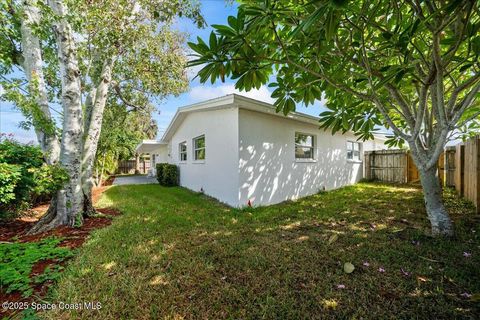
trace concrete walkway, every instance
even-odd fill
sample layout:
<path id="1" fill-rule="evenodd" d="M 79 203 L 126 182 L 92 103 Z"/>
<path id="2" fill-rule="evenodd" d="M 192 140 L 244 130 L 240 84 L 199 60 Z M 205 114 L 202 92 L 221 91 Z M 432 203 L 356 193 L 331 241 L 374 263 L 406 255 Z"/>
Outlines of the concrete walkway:
<path id="1" fill-rule="evenodd" d="M 113 185 L 126 185 L 145 184 L 156 184 L 159 182 L 153 177 L 148 177 L 145 175 L 136 175 L 134 176 L 121 176 L 115 177 L 114 182 L 113 180 Z"/>

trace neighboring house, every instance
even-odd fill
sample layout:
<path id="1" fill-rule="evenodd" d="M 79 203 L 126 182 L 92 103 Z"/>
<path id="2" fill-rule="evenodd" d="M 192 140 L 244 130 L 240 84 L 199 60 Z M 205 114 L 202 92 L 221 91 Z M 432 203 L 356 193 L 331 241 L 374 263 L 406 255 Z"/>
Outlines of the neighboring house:
<path id="1" fill-rule="evenodd" d="M 319 129 L 319 118 L 294 112 L 286 116 L 276 112 L 272 105 L 238 95 L 232 94 L 226 96 L 179 108 L 160 141 L 145 141 L 137 147 L 137 152 L 154 154 L 152 169 L 155 163 L 166 162 L 176 164 L 180 167 L 180 185 L 195 191 L 202 191 L 234 207 L 246 206 L 250 200 L 251 205 L 268 205 L 355 183 L 363 177 L 363 151 L 384 149 L 385 138 L 378 137 L 374 140 L 359 143 L 352 133 L 341 134 Z"/>

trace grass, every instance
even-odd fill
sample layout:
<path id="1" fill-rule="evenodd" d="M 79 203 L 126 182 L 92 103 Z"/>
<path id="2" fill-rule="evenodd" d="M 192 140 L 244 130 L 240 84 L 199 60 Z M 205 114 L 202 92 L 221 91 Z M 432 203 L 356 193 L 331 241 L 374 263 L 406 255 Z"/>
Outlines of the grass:
<path id="1" fill-rule="evenodd" d="M 421 191 L 416 188 L 362 183 L 356 185 L 273 206 L 240 210 L 229 208 L 203 195 L 180 188 L 167 188 L 155 185 L 119 186 L 109 189 L 102 198 L 101 205 L 116 207 L 123 212 L 110 227 L 95 232 L 62 276 L 50 300 L 70 302 L 97 301 L 103 305 L 100 311 L 81 310 L 48 312 L 41 315 L 48 318 L 119 319 L 259 319 L 351 318 L 356 319 L 434 319 L 475 318 L 480 312 L 478 297 L 480 290 L 480 245 L 478 220 L 469 204 L 457 199 L 449 190 L 445 194 L 445 202 L 456 223 L 457 237 L 447 240 L 435 239 L 425 235 L 429 228 L 424 209 Z M 346 274 L 342 268 L 347 261 L 355 266 L 354 273 Z"/>

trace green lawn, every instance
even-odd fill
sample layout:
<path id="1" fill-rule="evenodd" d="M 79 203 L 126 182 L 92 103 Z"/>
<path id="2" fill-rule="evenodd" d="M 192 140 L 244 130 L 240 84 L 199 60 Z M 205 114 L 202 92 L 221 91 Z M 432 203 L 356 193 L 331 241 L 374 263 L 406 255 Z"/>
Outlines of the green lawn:
<path id="1" fill-rule="evenodd" d="M 363 183 L 356 185 L 269 207 L 240 210 L 232 209 L 206 197 L 181 188 L 167 188 L 155 185 L 119 186 L 108 189 L 99 205 L 116 207 L 124 213 L 116 218 L 111 226 L 95 232 L 63 274 L 50 300 L 75 302 L 98 301 L 103 305 L 100 311 L 49 312 L 43 315 L 56 320 L 62 314 L 65 318 L 132 319 L 222 319 L 373 318 L 434 319 L 473 318 L 480 313 L 478 298 L 480 291 L 480 228 L 471 206 L 446 192 L 446 202 L 456 222 L 457 236 L 454 240 L 433 239 L 424 234 L 428 227 L 421 192 L 415 188 Z M 344 262 L 352 262 L 356 268 L 352 274 L 343 273 Z"/>

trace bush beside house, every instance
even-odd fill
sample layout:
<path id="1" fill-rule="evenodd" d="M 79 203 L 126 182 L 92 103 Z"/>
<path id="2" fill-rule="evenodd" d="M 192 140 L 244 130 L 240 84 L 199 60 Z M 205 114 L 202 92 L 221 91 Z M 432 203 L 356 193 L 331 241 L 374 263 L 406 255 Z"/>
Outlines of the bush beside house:
<path id="1" fill-rule="evenodd" d="M 160 164 L 156 164 L 156 167 L 157 179 L 160 184 L 160 185 L 172 187 L 170 186 L 178 186 L 179 184 L 179 171 L 177 166 L 172 164 L 164 163 L 158 163 Z"/>

